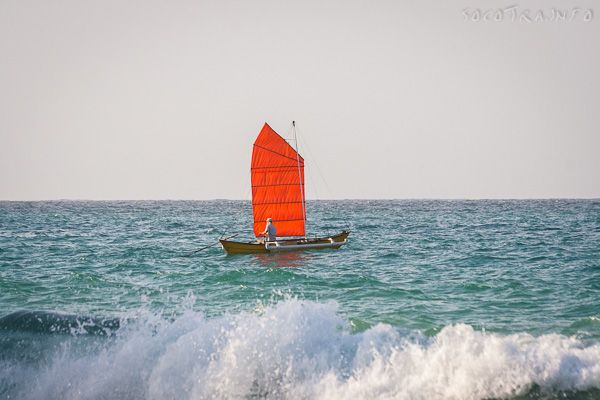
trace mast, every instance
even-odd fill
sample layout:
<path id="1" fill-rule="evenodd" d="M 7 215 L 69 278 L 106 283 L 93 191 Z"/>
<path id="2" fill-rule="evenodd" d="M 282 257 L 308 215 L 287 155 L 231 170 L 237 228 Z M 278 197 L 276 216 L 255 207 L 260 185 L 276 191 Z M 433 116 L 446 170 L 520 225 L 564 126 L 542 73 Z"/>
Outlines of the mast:
<path id="1" fill-rule="evenodd" d="M 303 181 L 302 179 L 300 165 L 300 159 L 298 151 L 298 144 L 296 130 L 295 121 L 292 121 L 293 129 L 293 134 L 294 138 L 298 169 L 298 173 L 300 185 L 300 189 L 302 202 L 302 210 L 304 226 L 304 239 L 307 236 L 306 231 L 306 219 L 305 198 Z"/>

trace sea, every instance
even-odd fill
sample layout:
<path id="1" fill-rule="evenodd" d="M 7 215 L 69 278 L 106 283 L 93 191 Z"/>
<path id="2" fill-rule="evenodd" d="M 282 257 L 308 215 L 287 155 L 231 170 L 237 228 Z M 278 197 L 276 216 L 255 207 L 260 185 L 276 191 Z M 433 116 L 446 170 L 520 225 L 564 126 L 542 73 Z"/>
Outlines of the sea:
<path id="1" fill-rule="evenodd" d="M 216 200 L 212 201 L 90 201 L 0 202 L 0 399 L 520 399 L 600 399 L 600 200 L 380 200 L 308 201 L 307 236 L 332 234 L 350 228 L 349 242 L 342 249 L 254 255 L 226 255 L 217 243 L 218 238 L 236 235 L 235 240 L 252 240 L 252 209 L 249 201 Z"/>

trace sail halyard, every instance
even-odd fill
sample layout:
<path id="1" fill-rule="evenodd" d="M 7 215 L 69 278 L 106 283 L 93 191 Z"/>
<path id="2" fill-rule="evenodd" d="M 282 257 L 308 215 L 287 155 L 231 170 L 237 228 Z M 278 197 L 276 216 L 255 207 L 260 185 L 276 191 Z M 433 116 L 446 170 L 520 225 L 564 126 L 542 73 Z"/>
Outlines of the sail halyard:
<path id="1" fill-rule="evenodd" d="M 265 123 L 254 144 L 253 148 L 251 168 L 252 194 L 252 201 L 254 221 L 254 232 L 257 237 L 264 229 L 267 218 L 272 218 L 277 230 L 277 237 L 305 236 L 305 209 L 304 186 L 304 160 L 290 144 Z"/>

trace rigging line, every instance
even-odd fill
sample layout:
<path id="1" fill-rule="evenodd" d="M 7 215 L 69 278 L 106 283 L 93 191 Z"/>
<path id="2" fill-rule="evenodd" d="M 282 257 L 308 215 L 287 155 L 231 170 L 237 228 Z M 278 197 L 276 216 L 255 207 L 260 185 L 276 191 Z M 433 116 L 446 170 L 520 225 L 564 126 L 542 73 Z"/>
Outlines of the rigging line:
<path id="1" fill-rule="evenodd" d="M 304 186 L 302 183 L 302 176 L 300 164 L 300 156 L 298 152 L 299 150 L 295 124 L 295 121 L 292 121 L 293 130 L 296 149 L 296 153 L 298 165 L 298 175 L 300 183 L 301 198 L 302 204 L 302 209 L 304 224 L 304 237 L 306 238 L 307 227 L 306 226 L 306 219 L 305 200 L 306 202 L 304 191 Z"/>
<path id="2" fill-rule="evenodd" d="M 306 164 L 306 158 L 304 165 L 306 169 L 304 172 L 304 177 L 305 181 L 304 186 L 304 201 L 305 211 L 304 209 L 305 217 L 305 225 L 309 224 L 308 223 L 308 215 L 307 208 L 308 210 L 308 205 L 306 197 L 307 197 L 307 192 L 306 187 L 313 189 L 318 200 L 318 189 L 315 184 L 315 180 L 311 178 L 310 170 L 311 172 L 310 163 Z M 295 130 L 294 134 L 297 136 L 296 134 L 297 130 L 295 124 L 291 127 Z M 313 232 L 314 236 L 316 237 L 318 233 Z M 305 139 L 305 136 L 303 136 L 303 140 Z M 308 233 L 305 235 L 308 237 Z M 303 145 L 305 142 L 303 141 Z M 290 139 L 293 140 L 295 139 Z"/>
<path id="3" fill-rule="evenodd" d="M 321 179 L 324 184 L 330 198 L 333 199 L 333 195 L 329 185 L 322 172 L 311 150 L 305 135 L 303 138 L 303 148 L 306 152 L 310 159 L 309 165 L 314 165 Z M 350 228 L 350 224 L 348 219 L 344 216 L 342 216 L 342 219 L 346 225 L 347 228 Z"/>
<path id="4" fill-rule="evenodd" d="M 308 142 L 304 136 L 304 148 L 311 159 L 311 164 L 313 164 L 317 170 L 318 173 L 325 186 L 326 190 L 328 191 L 328 195 L 332 198 L 332 194 L 331 190 L 320 169 L 315 157 L 309 147 Z"/>
<path id="5" fill-rule="evenodd" d="M 306 135 L 302 137 L 304 145 L 303 149 L 305 149 L 309 158 L 306 167 L 308 171 L 305 171 L 305 178 L 308 182 L 307 186 L 313 190 L 315 195 L 315 200 L 319 200 L 321 194 L 318 187 L 316 178 L 312 178 L 313 174 L 310 172 L 315 170 L 311 167 L 314 165 L 318 168 L 315 158 L 312 154 L 308 148 L 307 139 L 306 141 Z M 329 237 L 330 234 L 330 228 L 326 232 Z M 322 175 L 321 173 L 322 180 L 324 181 Z M 315 232 L 315 238 L 317 235 Z"/>

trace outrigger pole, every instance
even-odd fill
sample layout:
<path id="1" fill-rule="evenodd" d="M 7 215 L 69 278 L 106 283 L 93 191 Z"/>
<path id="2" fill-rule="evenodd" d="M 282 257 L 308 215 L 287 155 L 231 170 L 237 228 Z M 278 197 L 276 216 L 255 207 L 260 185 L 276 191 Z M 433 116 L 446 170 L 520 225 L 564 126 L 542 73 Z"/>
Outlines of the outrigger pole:
<path id="1" fill-rule="evenodd" d="M 182 257 L 189 257 L 199 252 L 214 246 L 221 244 L 220 240 L 227 240 L 235 237 L 239 235 L 239 233 L 227 237 L 225 238 L 220 238 L 217 242 L 210 245 L 208 245 L 193 251 L 187 254 L 182 255 Z"/>

